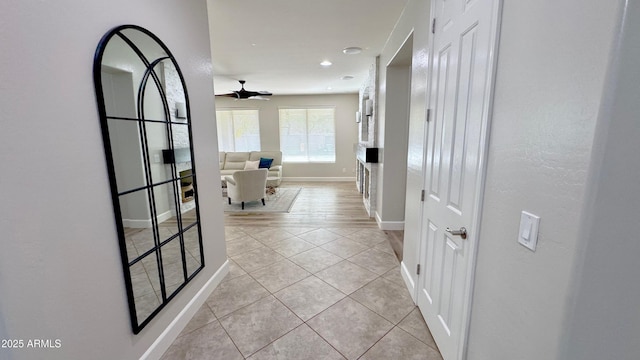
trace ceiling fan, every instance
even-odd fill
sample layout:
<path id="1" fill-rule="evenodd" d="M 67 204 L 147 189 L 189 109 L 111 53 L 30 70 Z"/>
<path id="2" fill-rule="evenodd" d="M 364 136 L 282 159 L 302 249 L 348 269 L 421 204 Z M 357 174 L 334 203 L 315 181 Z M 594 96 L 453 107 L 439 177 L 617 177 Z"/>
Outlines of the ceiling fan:
<path id="1" fill-rule="evenodd" d="M 270 100 L 263 96 L 271 96 L 272 93 L 265 91 L 249 91 L 244 89 L 245 80 L 238 80 L 241 85 L 241 89 L 236 91 L 232 91 L 231 93 L 216 95 L 214 96 L 218 96 L 231 97 L 237 100 Z"/>

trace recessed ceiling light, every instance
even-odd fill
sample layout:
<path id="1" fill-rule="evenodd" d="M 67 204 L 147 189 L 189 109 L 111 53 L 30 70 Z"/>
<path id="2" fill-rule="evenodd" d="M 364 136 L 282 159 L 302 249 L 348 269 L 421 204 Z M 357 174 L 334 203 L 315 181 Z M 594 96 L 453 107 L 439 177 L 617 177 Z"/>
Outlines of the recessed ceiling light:
<path id="1" fill-rule="evenodd" d="M 343 49 L 343 53 L 349 55 L 353 55 L 358 54 L 362 52 L 362 48 L 358 47 L 347 47 Z"/>
<path id="2" fill-rule="evenodd" d="M 332 87 L 328 87 L 325 89 L 329 90 L 332 90 Z"/>
<path id="3" fill-rule="evenodd" d="M 344 75 L 346 76 L 342 76 L 341 79 L 344 80 L 350 80 L 354 79 L 354 76 L 348 75 Z"/>
<path id="4" fill-rule="evenodd" d="M 326 67 L 333 65 L 331 64 L 333 63 L 327 60 L 325 60 L 321 62 L 320 65 Z"/>

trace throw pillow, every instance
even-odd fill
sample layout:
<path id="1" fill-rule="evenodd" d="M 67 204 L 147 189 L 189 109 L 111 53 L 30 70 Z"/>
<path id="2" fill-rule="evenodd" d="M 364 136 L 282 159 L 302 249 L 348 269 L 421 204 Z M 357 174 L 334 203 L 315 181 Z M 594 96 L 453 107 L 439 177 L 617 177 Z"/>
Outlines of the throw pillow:
<path id="1" fill-rule="evenodd" d="M 259 168 L 270 168 L 272 163 L 274 159 L 268 158 L 260 158 L 259 163 Z"/>
<path id="2" fill-rule="evenodd" d="M 248 170 L 257 169 L 259 168 L 259 161 L 248 161 L 248 159 L 245 163 L 245 165 L 244 170 Z"/>

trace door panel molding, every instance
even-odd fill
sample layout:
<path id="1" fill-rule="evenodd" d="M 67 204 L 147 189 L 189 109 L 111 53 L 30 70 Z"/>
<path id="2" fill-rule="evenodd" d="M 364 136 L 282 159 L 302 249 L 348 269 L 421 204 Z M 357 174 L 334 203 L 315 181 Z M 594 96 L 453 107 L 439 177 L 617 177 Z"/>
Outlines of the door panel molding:
<path id="1" fill-rule="evenodd" d="M 417 278 L 417 302 L 429 326 L 445 360 L 465 359 L 471 306 L 486 169 L 486 163 L 496 64 L 496 55 L 502 0 L 434 0 L 431 5 L 431 23 L 435 25 L 435 34 L 432 38 L 430 53 L 432 57 L 428 101 L 433 117 L 428 123 L 425 144 L 424 188 L 429 190 L 424 203 L 419 263 L 423 264 L 424 270 Z M 458 228 L 467 227 L 467 240 L 444 232 L 445 227 Z"/>

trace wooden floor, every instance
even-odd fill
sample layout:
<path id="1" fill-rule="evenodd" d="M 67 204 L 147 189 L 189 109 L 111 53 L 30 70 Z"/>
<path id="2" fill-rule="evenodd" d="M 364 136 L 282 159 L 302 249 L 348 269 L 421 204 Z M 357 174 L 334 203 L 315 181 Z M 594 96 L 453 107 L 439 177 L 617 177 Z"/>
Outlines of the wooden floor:
<path id="1" fill-rule="evenodd" d="M 290 182 L 284 181 L 280 187 L 303 187 L 290 213 L 240 214 L 225 213 L 225 226 L 239 226 L 254 225 L 274 227 L 284 226 L 337 228 L 342 227 L 377 228 L 377 224 L 374 218 L 370 218 L 366 212 L 361 195 L 356 188 L 355 182 Z"/>

